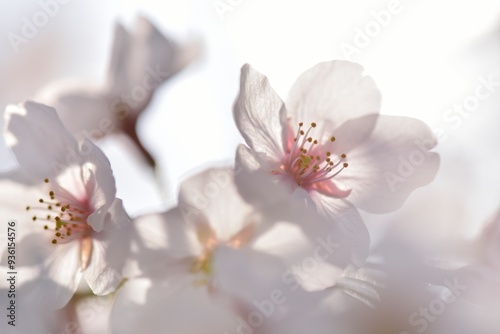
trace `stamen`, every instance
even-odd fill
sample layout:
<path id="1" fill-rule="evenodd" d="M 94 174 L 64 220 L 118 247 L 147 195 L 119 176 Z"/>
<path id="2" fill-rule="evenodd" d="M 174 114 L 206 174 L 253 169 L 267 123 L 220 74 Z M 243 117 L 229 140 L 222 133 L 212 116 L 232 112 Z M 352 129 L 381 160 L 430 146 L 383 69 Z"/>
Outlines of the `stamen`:
<path id="1" fill-rule="evenodd" d="M 338 175 L 344 169 L 349 165 L 345 161 L 348 156 L 344 153 L 338 155 L 332 153 L 333 149 L 330 149 L 336 140 L 336 136 L 331 136 L 322 143 L 312 135 L 317 126 L 317 122 L 311 122 L 309 127 L 305 132 L 303 128 L 304 123 L 300 122 L 291 148 L 280 169 L 273 171 L 276 174 L 287 172 L 293 176 L 298 185 L 305 187 L 324 180 L 331 179 Z"/>

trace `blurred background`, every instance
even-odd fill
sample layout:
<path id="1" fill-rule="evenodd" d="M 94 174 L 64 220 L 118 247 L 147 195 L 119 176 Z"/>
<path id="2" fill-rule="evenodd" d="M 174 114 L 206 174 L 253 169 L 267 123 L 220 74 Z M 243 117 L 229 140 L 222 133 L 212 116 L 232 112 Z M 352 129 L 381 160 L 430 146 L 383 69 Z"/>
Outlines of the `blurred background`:
<path id="1" fill-rule="evenodd" d="M 382 114 L 417 117 L 432 127 L 441 141 L 437 149 L 442 157 L 441 169 L 433 184 L 416 191 L 401 210 L 390 216 L 365 216 L 375 240 L 382 229 L 395 222 L 419 235 L 441 239 L 472 236 L 498 208 L 500 201 L 500 2 L 491 0 L 458 1 L 446 0 L 355 0 L 351 1 L 325 0 L 236 0 L 134 1 L 60 0 L 57 12 L 31 37 L 14 47 L 11 34 L 21 35 L 25 18 L 32 18 L 49 0 L 26 0 L 19 2 L 0 0 L 0 107 L 27 99 L 52 82 L 70 78 L 84 82 L 101 82 L 105 79 L 115 23 L 120 22 L 131 29 L 138 14 L 147 17 L 167 36 L 179 42 L 198 40 L 203 51 L 198 59 L 159 89 L 139 121 L 139 137 L 157 161 L 160 170 L 156 176 L 133 154 L 124 138 L 112 136 L 98 142 L 111 161 L 117 181 L 118 193 L 130 214 L 134 215 L 167 207 L 175 202 L 179 181 L 194 171 L 214 163 L 232 164 L 236 145 L 243 141 L 232 120 L 232 105 L 238 92 L 240 67 L 247 62 L 268 76 L 274 88 L 284 99 L 298 74 L 319 62 L 335 59 L 346 59 L 361 63 L 378 84 L 383 96 Z M 15 161 L 2 142 L 0 148 L 0 170 L 7 170 L 15 166 Z M 474 99 L 476 89 L 488 81 L 488 98 Z"/>

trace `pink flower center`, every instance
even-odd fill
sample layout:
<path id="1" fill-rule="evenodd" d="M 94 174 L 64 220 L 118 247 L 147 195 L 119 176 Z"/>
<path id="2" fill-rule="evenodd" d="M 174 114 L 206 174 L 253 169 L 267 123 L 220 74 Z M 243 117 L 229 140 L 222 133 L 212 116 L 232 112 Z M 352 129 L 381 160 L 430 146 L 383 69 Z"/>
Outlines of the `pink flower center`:
<path id="1" fill-rule="evenodd" d="M 90 205 L 87 199 L 78 199 L 66 190 L 56 185 L 56 189 L 48 191 L 49 198 L 40 198 L 37 206 L 27 206 L 25 211 L 34 211 L 35 213 L 32 217 L 33 222 L 44 222 L 43 228 L 53 234 L 52 244 L 65 243 L 75 240 L 82 240 L 90 237 L 93 228 L 87 224 L 87 219 L 91 212 Z M 48 178 L 43 181 L 49 183 Z"/>
<path id="2" fill-rule="evenodd" d="M 321 183 L 325 183 L 339 175 L 349 165 L 346 161 L 347 157 L 344 153 L 337 155 L 330 151 L 336 139 L 333 135 L 323 143 L 312 137 L 313 130 L 317 127 L 316 123 L 311 123 L 309 128 L 305 132 L 303 128 L 303 122 L 300 122 L 295 136 L 291 137 L 291 130 L 288 135 L 286 152 L 281 162 L 280 170 L 272 171 L 277 174 L 286 173 L 291 176 L 299 186 L 309 190 L 319 188 Z"/>

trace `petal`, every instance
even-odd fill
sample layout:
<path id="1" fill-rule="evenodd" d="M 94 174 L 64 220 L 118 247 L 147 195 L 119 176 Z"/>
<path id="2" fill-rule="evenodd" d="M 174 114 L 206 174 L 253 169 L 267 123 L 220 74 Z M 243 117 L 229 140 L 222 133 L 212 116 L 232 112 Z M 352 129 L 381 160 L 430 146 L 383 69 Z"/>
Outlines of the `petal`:
<path id="1" fill-rule="evenodd" d="M 127 68 L 131 50 L 132 38 L 129 32 L 120 23 L 116 23 L 114 31 L 113 43 L 111 51 L 110 62 L 108 69 L 108 84 L 112 87 L 118 87 L 127 83 L 122 80 L 127 80 Z"/>
<path id="2" fill-rule="evenodd" d="M 336 239 L 338 240 L 340 253 L 347 257 L 352 264 L 359 267 L 364 264 L 369 252 L 370 238 L 367 228 L 357 210 L 353 205 L 346 200 L 330 197 L 318 192 L 314 192 L 310 195 L 314 205 L 320 214 L 327 218 L 329 224 L 333 224 Z"/>
<path id="3" fill-rule="evenodd" d="M 184 260 L 193 258 L 201 254 L 203 250 L 201 246 L 194 226 L 185 222 L 179 209 L 175 208 L 165 213 L 153 214 L 141 216 L 134 219 L 133 224 L 136 230 L 134 237 L 134 241 L 137 249 L 135 256 L 139 270 L 150 277 L 159 277 L 168 275 L 172 271 L 187 273 L 190 264 Z"/>
<path id="4" fill-rule="evenodd" d="M 144 279 L 138 279 L 127 283 L 120 292 L 116 300 L 111 316 L 111 332 L 123 334 L 132 333 L 202 333 L 220 333 L 233 332 L 236 327 L 235 314 L 217 303 L 208 292 L 206 286 L 196 287 L 189 281 L 189 277 L 183 277 L 176 281 L 151 281 Z"/>
<path id="5" fill-rule="evenodd" d="M 266 156 L 268 160 L 279 161 L 283 155 L 283 133 L 287 128 L 286 111 L 283 102 L 270 85 L 267 78 L 247 64 L 241 68 L 241 76 L 240 91 L 234 106 L 233 113 L 236 124 L 249 147 L 254 151 L 262 154 Z"/>
<path id="6" fill-rule="evenodd" d="M 285 222 L 276 222 L 270 229 L 253 243 L 252 248 L 258 251 L 275 256 L 281 260 L 286 266 L 286 270 L 280 275 L 281 279 L 290 279 L 287 283 L 287 288 L 292 289 L 296 289 L 294 281 L 299 282 L 302 287 L 309 291 L 316 290 L 321 290 L 333 286 L 338 278 L 345 269 L 329 263 L 328 258 L 330 254 L 327 250 L 323 249 L 317 240 L 312 241 L 310 235 L 306 235 L 298 225 Z M 316 238 L 325 237 L 324 233 L 318 234 Z M 292 276 L 294 280 L 290 280 Z"/>
<path id="7" fill-rule="evenodd" d="M 199 230 L 205 230 L 208 234 L 207 228 L 213 231 L 219 240 L 228 240 L 234 235 L 244 228 L 245 225 L 251 222 L 248 218 L 252 211 L 252 207 L 242 199 L 234 183 L 234 170 L 227 168 L 213 168 L 200 173 L 188 179 L 181 184 L 179 195 L 179 208 L 186 222 L 193 223 L 197 226 Z"/>
<path id="8" fill-rule="evenodd" d="M 168 79 L 180 69 L 176 62 L 176 56 L 180 50 L 174 42 L 166 38 L 150 21 L 143 17 L 137 17 L 135 30 L 131 33 L 127 32 L 121 25 L 116 25 L 115 36 L 109 73 L 109 85 L 110 95 L 119 97 L 123 94 L 130 95 L 136 87 L 141 87 L 144 95 L 138 99 L 133 97 L 126 102 L 135 117 L 147 107 L 157 87 Z"/>
<path id="9" fill-rule="evenodd" d="M 236 249 L 222 245 L 216 248 L 213 257 L 213 265 L 214 271 L 213 283 L 217 290 L 232 296 L 246 303 L 250 304 L 255 300 L 261 300 L 269 297 L 269 293 L 274 289 L 282 286 L 281 277 L 286 269 L 285 263 L 276 256 L 257 251 L 249 247 Z"/>
<path id="10" fill-rule="evenodd" d="M 359 208 L 370 212 L 379 213 L 389 212 L 398 209 L 405 201 L 414 189 L 429 183 L 435 178 L 439 164 L 439 155 L 429 151 L 436 146 L 436 140 L 430 128 L 421 121 L 407 117 L 385 116 L 380 116 L 370 137 L 349 152 L 348 157 L 349 166 L 334 180 L 341 189 L 353 189 L 348 199 Z"/>
<path id="11" fill-rule="evenodd" d="M 45 291 L 46 296 L 45 300 L 50 302 L 51 306 L 58 309 L 67 304 L 78 287 L 82 276 L 80 268 L 80 251 L 78 243 L 72 242 L 66 244 L 50 245 L 53 246 L 53 252 L 49 255 L 42 272 L 40 276 L 44 278 L 38 282 L 42 283 L 46 278 L 55 283 L 52 285 L 52 289 Z"/>
<path id="12" fill-rule="evenodd" d="M 101 150 L 89 140 L 85 139 L 82 144 L 81 149 L 81 155 L 85 157 L 85 162 L 82 167 L 81 174 L 82 179 L 85 186 L 86 193 L 90 206 L 96 211 L 88 217 L 88 222 L 96 232 L 102 231 L 106 213 L 115 199 L 116 189 L 113 173 L 111 169 L 110 162 Z"/>
<path id="13" fill-rule="evenodd" d="M 56 112 L 53 108 L 27 100 L 24 104 L 8 106 L 5 113 L 6 121 L 5 135 L 7 144 L 11 147 L 17 159 L 20 166 L 27 174 L 31 175 L 31 179 L 41 183 L 44 178 L 58 174 L 61 170 L 70 165 L 77 164 L 81 161 L 77 142 L 74 138 L 66 129 L 58 117 Z"/>
<path id="14" fill-rule="evenodd" d="M 105 223 L 105 229 L 99 233 L 93 233 L 92 242 L 91 258 L 88 266 L 83 273 L 85 279 L 94 293 L 98 295 L 105 295 L 114 291 L 118 286 L 122 279 L 122 274 L 124 266 L 130 252 L 130 246 L 133 227 L 122 205 L 122 201 L 116 198 L 106 215 L 107 219 Z"/>
<path id="15" fill-rule="evenodd" d="M 377 113 L 350 119 L 339 126 L 333 133 L 336 139 L 332 146 L 331 151 L 336 153 L 339 155 L 344 153 L 346 154 L 350 152 L 358 146 L 363 144 L 371 135 L 377 123 L 379 116 Z"/>
<path id="16" fill-rule="evenodd" d="M 253 152 L 245 145 L 241 145 L 237 148 L 235 167 L 235 182 L 242 197 L 248 202 L 258 207 L 265 207 L 287 200 L 291 194 L 297 187 L 296 182 L 289 182 L 285 179 L 276 175 L 272 175 L 271 170 L 280 168 L 278 164 L 272 165 L 258 158 L 258 155 Z"/>
<path id="17" fill-rule="evenodd" d="M 53 103 L 65 126 L 80 140 L 86 137 L 96 140 L 101 138 L 108 134 L 112 133 L 117 127 L 117 119 L 118 115 L 111 102 L 108 97 L 99 92 L 94 92 L 82 89 L 69 92 L 65 92 L 59 95 Z"/>
<path id="18" fill-rule="evenodd" d="M 308 124 L 312 122 L 328 121 L 334 129 L 349 119 L 379 112 L 381 101 L 381 95 L 373 80 L 369 77 L 363 75 L 363 68 L 358 64 L 346 61 L 337 60 L 328 62 L 319 63 L 302 74 L 291 89 L 285 106 L 296 122 L 304 122 Z"/>

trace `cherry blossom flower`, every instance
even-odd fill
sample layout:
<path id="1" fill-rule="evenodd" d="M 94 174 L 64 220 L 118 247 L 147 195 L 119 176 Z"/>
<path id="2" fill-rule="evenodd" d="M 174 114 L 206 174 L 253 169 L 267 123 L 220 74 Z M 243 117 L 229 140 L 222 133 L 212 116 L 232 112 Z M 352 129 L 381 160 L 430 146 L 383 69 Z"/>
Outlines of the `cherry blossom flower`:
<path id="1" fill-rule="evenodd" d="M 406 117 L 379 115 L 381 96 L 372 79 L 363 75 L 363 69 L 360 65 L 345 61 L 331 61 L 318 64 L 301 75 L 292 87 L 287 101 L 283 102 L 270 85 L 267 78 L 248 65 L 242 67 L 240 92 L 234 107 L 235 121 L 248 146 L 239 146 L 237 154 L 237 165 L 249 171 L 262 171 L 272 176 L 275 181 L 287 186 L 291 192 L 301 189 L 308 193 L 320 212 L 330 215 L 352 203 L 357 207 L 370 212 L 383 213 L 398 209 L 414 189 L 430 182 L 435 175 L 439 164 L 438 154 L 428 151 L 436 145 L 436 141 L 430 129 L 420 121 Z M 258 190 L 258 184 L 251 191 Z M 265 192 L 261 197 L 267 200 Z"/>
<path id="2" fill-rule="evenodd" d="M 234 332 L 240 324 L 238 317 L 245 319 L 254 306 L 252 301 L 268 299 L 273 291 L 290 302 L 285 305 L 276 305 L 276 317 L 280 317 L 294 303 L 308 305 L 303 297 L 307 294 L 301 287 L 298 281 L 287 269 L 308 259 L 308 263 L 323 261 L 339 267 L 339 275 L 351 262 L 352 252 L 356 249 L 340 230 L 333 229 L 325 222 L 323 217 L 297 205 L 284 204 L 257 210 L 241 198 L 233 181 L 235 171 L 225 168 L 207 170 L 188 179 L 181 184 L 178 206 L 165 213 L 142 216 L 133 221 L 138 234 L 136 258 L 138 265 L 138 277 L 127 282 L 118 295 L 112 315 L 112 328 L 117 333 L 131 333 L 140 330 L 152 333 L 181 331 L 188 333 L 203 332 Z M 308 232 L 317 236 L 317 243 L 312 243 L 294 220 L 307 222 L 309 226 Z M 315 260 L 315 253 L 322 258 Z"/>
<path id="3" fill-rule="evenodd" d="M 79 143 L 64 127 L 53 108 L 29 101 L 23 104 L 8 106 L 5 113 L 6 119 L 5 137 L 19 164 L 18 168 L 2 178 L 2 218 L 17 220 L 19 259 L 18 266 L 37 267 L 40 273 L 39 282 L 50 281 L 52 288 L 48 289 L 46 299 L 56 308 L 64 306 L 72 296 L 83 277 L 95 294 L 104 295 L 114 291 L 122 279 L 122 270 L 128 255 L 130 232 L 130 221 L 119 199 L 115 198 L 116 188 L 110 164 L 104 154 L 89 139 Z"/>
<path id="4" fill-rule="evenodd" d="M 120 23 L 116 25 L 115 34 L 107 80 L 104 87 L 94 87 L 80 83 L 64 81 L 52 85 L 41 91 L 36 99 L 56 108 L 65 126 L 78 137 L 85 136 L 95 140 L 111 133 L 120 132 L 127 134 L 141 151 L 151 165 L 154 161 L 140 141 L 136 132 L 137 119 L 148 106 L 157 88 L 180 71 L 196 58 L 200 52 L 198 44 L 194 42 L 180 46 L 162 34 L 150 21 L 143 17 L 138 17 L 135 30 L 131 32 L 127 31 Z"/>

